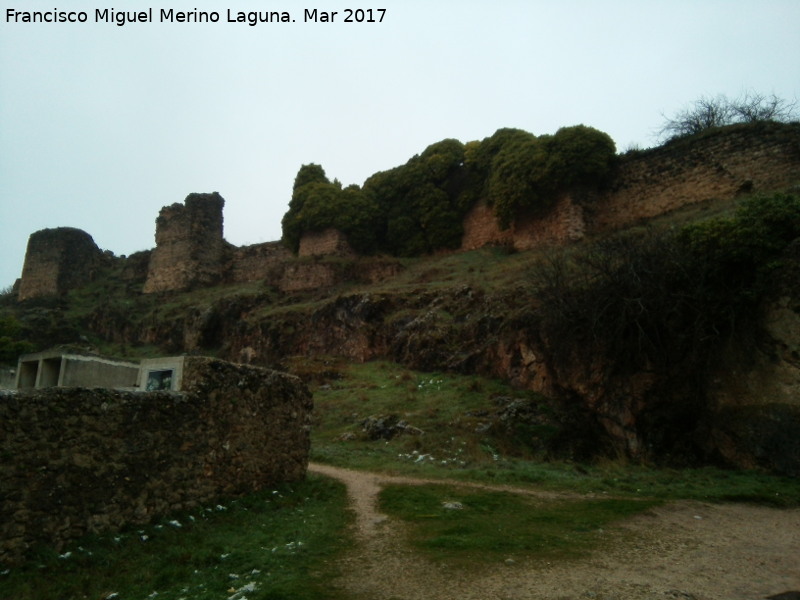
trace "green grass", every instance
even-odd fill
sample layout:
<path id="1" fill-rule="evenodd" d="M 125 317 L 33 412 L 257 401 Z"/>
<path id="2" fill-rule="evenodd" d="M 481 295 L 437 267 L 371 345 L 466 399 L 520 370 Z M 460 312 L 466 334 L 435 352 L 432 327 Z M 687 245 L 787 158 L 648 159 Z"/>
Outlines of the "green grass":
<path id="1" fill-rule="evenodd" d="M 476 490 L 440 485 L 409 486 L 393 485 L 383 489 L 380 498 L 381 508 L 390 515 L 401 519 L 409 524 L 408 538 L 412 545 L 424 551 L 433 558 L 467 566 L 483 565 L 506 559 L 568 559 L 582 556 L 609 538 L 605 529 L 610 523 L 657 506 L 660 501 L 627 499 L 543 500 L 505 492 Z"/>
<path id="2" fill-rule="evenodd" d="M 427 477 L 505 484 L 530 485 L 552 490 L 564 490 L 579 493 L 605 493 L 636 498 L 689 499 L 715 502 L 738 501 L 785 507 L 800 506 L 800 479 L 776 476 L 753 470 L 729 470 L 711 467 L 688 469 L 661 468 L 615 460 L 584 464 L 563 460 L 542 460 L 533 449 L 492 429 L 485 430 L 498 397 L 537 401 L 536 394 L 514 389 L 501 381 L 449 373 L 419 373 L 384 360 L 361 364 L 349 364 L 333 359 L 305 362 L 305 376 L 314 392 L 315 404 L 314 428 L 312 432 L 312 460 L 345 467 Z M 422 435 L 402 434 L 389 440 L 371 440 L 363 433 L 361 423 L 370 415 L 396 415 L 423 431 Z"/>
<path id="3" fill-rule="evenodd" d="M 280 485 L 268 490 L 189 514 L 170 517 L 157 524 L 79 541 L 59 554 L 43 550 L 23 567 L 0 574 L 0 597 L 4 600 L 67 600 L 108 598 L 114 592 L 120 600 L 155 598 L 159 600 L 198 600 L 228 598 L 236 600 L 283 599 L 336 599 L 344 597 L 330 587 L 330 580 L 336 575 L 334 561 L 351 543 L 346 531 L 351 519 L 343 486 L 327 479 L 311 477 L 304 482 Z"/>
<path id="4" fill-rule="evenodd" d="M 359 466 L 363 468 L 390 468 L 397 462 L 417 461 L 419 455 L 428 455 L 418 463 L 434 462 L 454 468 L 481 463 L 505 442 L 502 437 L 481 431 L 491 422 L 490 413 L 497 411 L 496 399 L 500 397 L 535 401 L 542 398 L 531 392 L 513 389 L 501 381 L 472 375 L 468 376 L 442 372 L 426 373 L 415 372 L 388 361 L 375 361 L 362 364 L 347 364 L 331 361 L 332 368 L 321 368 L 327 376 L 310 383 L 314 393 L 315 407 L 312 453 L 315 459 L 345 466 Z M 418 435 L 404 434 L 390 440 L 371 440 L 363 433 L 362 423 L 368 416 L 396 416 L 423 433 Z"/>

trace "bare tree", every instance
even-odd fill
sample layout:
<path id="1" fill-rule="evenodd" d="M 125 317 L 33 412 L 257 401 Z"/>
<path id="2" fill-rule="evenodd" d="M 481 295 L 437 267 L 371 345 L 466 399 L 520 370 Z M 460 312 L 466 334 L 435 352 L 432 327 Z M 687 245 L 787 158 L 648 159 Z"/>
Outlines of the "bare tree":
<path id="1" fill-rule="evenodd" d="M 773 94 L 769 96 L 751 91 L 745 93 L 742 97 L 732 102 L 731 106 L 737 121 L 744 122 L 770 121 L 787 122 L 796 118 L 795 111 L 798 101 L 789 102 Z"/>
<path id="2" fill-rule="evenodd" d="M 769 95 L 748 91 L 738 98 L 732 100 L 723 95 L 712 97 L 703 96 L 679 112 L 673 117 L 665 117 L 665 122 L 658 133 L 658 138 L 667 140 L 695 134 L 708 129 L 738 123 L 746 123 L 770 121 L 777 122 L 788 122 L 796 119 L 797 100 L 790 102 L 773 94 Z"/>

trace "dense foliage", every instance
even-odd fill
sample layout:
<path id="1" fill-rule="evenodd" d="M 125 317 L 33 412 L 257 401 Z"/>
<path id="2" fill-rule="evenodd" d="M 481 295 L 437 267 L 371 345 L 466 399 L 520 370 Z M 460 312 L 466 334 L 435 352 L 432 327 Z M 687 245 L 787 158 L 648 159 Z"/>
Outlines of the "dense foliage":
<path id="1" fill-rule="evenodd" d="M 23 338 L 23 334 L 22 327 L 18 320 L 12 315 L 0 315 L 0 363 L 12 364 L 16 362 L 19 355 L 33 351 L 34 345 Z"/>
<path id="2" fill-rule="evenodd" d="M 560 129 L 553 135 L 536 136 L 518 129 L 500 129 L 489 138 L 464 144 L 454 139 L 446 139 L 433 144 L 401 166 L 371 175 L 361 188 L 355 185 L 344 188 L 336 181 L 330 183 L 320 165 L 303 165 L 297 175 L 289 208 L 283 220 L 283 241 L 296 252 L 303 232 L 336 228 L 345 233 L 354 249 L 361 253 L 383 252 L 401 256 L 419 255 L 460 246 L 464 214 L 479 200 L 484 198 L 493 206 L 501 226 L 509 227 L 521 210 L 543 215 L 554 203 L 559 193 L 578 187 L 600 187 L 610 175 L 615 155 L 614 143 L 608 135 L 590 127 L 580 125 Z"/>
<path id="3" fill-rule="evenodd" d="M 586 248 L 554 257 L 546 268 L 537 270 L 538 321 L 536 325 L 550 348 L 551 358 L 556 364 L 582 364 L 600 367 L 608 379 L 628 380 L 634 374 L 648 373 L 660 383 L 655 392 L 670 402 L 672 419 L 680 419 L 682 403 L 688 416 L 702 411 L 708 375 L 724 352 L 749 349 L 757 339 L 762 301 L 776 286 L 776 270 L 784 266 L 789 245 L 800 236 L 800 197 L 780 194 L 769 197 L 756 197 L 743 201 L 732 216 L 692 224 L 679 230 L 632 232 L 619 235 Z"/>
<path id="4" fill-rule="evenodd" d="M 303 233 L 307 231 L 322 231 L 329 228 L 338 229 L 346 235 L 352 247 L 360 253 L 367 254 L 375 252 L 377 242 L 376 235 L 379 224 L 378 208 L 364 193 L 358 186 L 349 186 L 344 189 L 339 181 L 330 182 L 321 166 L 314 164 L 302 165 L 296 177 L 289 209 L 282 219 L 283 241 L 296 252 Z"/>

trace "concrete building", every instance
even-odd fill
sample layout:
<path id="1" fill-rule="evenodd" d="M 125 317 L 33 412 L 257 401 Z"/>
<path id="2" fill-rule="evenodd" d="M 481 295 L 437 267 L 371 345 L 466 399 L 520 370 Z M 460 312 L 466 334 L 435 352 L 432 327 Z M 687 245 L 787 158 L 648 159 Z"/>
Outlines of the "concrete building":
<path id="1" fill-rule="evenodd" d="M 49 350 L 41 352 L 23 355 L 19 358 L 16 379 L 16 387 L 21 390 L 51 387 L 97 387 L 123 389 L 135 389 L 139 378 L 139 365 L 135 363 L 112 360 L 93 355 L 85 355 L 57 350 Z"/>
<path id="2" fill-rule="evenodd" d="M 108 359 L 96 355 L 72 353 L 55 349 L 41 352 L 23 355 L 19 358 L 16 373 L 16 389 L 25 390 L 52 387 L 74 387 L 97 388 L 149 391 L 181 391 L 184 367 L 184 356 L 145 359 L 138 363 Z"/>
<path id="3" fill-rule="evenodd" d="M 184 361 L 184 356 L 143 359 L 139 367 L 138 389 L 142 391 L 180 391 L 182 384 Z"/>

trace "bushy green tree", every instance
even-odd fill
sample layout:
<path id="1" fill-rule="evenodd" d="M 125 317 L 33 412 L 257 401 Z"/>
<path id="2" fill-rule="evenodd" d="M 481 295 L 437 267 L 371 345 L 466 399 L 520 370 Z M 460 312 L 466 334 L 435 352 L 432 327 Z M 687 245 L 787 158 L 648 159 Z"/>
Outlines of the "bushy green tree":
<path id="1" fill-rule="evenodd" d="M 615 154 L 614 143 L 608 135 L 592 128 L 581 125 L 561 129 L 554 135 L 537 136 L 519 129 L 501 128 L 488 138 L 464 144 L 454 139 L 446 139 L 430 145 L 403 165 L 372 175 L 360 190 L 356 185 L 343 190 L 338 182 L 331 183 L 320 165 L 303 165 L 296 177 L 289 209 L 283 220 L 283 240 L 296 252 L 302 233 L 334 227 L 344 232 L 358 252 L 386 252 L 393 255 L 412 256 L 460 246 L 463 233 L 463 219 L 469 209 L 480 199 L 487 198 L 503 228 L 508 227 L 522 210 L 543 213 L 552 206 L 560 193 L 576 186 L 599 186 L 610 176 Z"/>
<path id="2" fill-rule="evenodd" d="M 463 230 L 462 219 L 469 206 L 460 201 L 464 178 L 464 145 L 456 139 L 446 139 L 429 146 L 419 155 L 412 157 L 405 165 L 373 175 L 364 183 L 364 191 L 376 202 L 385 218 L 384 235 L 380 249 L 394 255 L 411 256 L 427 253 L 443 248 L 456 248 L 460 243 Z"/>
<path id="3" fill-rule="evenodd" d="M 542 214 L 552 207 L 559 194 L 577 186 L 602 186 L 611 175 L 616 151 L 614 142 L 607 134 L 590 127 L 580 125 L 558 129 L 555 135 L 535 136 L 514 130 L 502 130 L 486 142 L 489 148 L 487 155 L 492 156 L 488 174 L 487 197 L 494 207 L 495 213 L 502 227 L 509 227 L 520 210 Z"/>
<path id="4" fill-rule="evenodd" d="M 301 212 L 307 199 L 311 188 L 306 186 L 331 184 L 323 169 L 320 165 L 311 163 L 301 166 L 295 178 L 292 195 L 288 210 L 282 219 L 282 242 L 294 252 L 298 250 L 301 237 L 306 229 L 301 216 Z"/>
<path id="5" fill-rule="evenodd" d="M 380 217 L 376 205 L 366 196 L 358 186 L 349 186 L 343 189 L 339 181 L 330 182 L 322 168 L 318 165 L 311 164 L 302 166 L 296 178 L 292 199 L 282 222 L 283 230 L 283 240 L 294 252 L 298 250 L 301 237 L 306 232 L 322 231 L 329 228 L 336 228 L 346 235 L 351 246 L 360 253 L 367 254 L 376 250 L 377 233 L 380 229 Z"/>
<path id="6" fill-rule="evenodd" d="M 22 327 L 18 320 L 11 315 L 0 315 L 0 363 L 11 364 L 16 362 L 19 355 L 33 351 L 34 347 L 31 343 L 26 340 L 22 339 Z"/>

